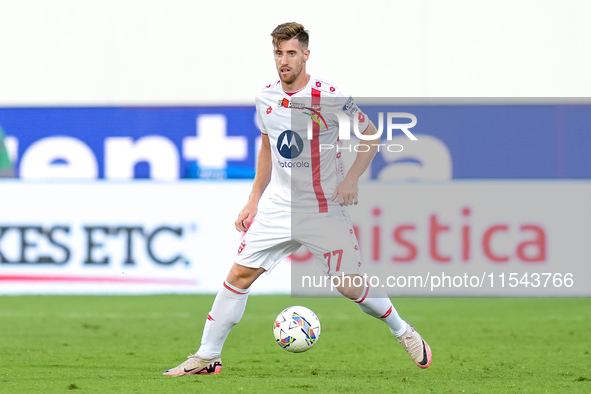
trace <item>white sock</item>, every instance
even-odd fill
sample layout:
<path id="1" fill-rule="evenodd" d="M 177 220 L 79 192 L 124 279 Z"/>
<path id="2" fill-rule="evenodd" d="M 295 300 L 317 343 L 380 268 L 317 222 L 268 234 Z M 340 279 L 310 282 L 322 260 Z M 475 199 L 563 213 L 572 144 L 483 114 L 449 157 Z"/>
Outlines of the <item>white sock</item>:
<path id="1" fill-rule="evenodd" d="M 224 342 L 233 326 L 239 322 L 244 312 L 246 306 L 249 289 L 240 289 L 231 285 L 226 280 L 215 298 L 212 308 L 207 318 L 203 332 L 200 349 L 196 352 L 201 358 L 209 359 L 220 356 Z"/>
<path id="2" fill-rule="evenodd" d="M 358 299 L 353 301 L 357 303 L 363 312 L 382 321 L 388 325 L 392 334 L 397 337 L 403 334 L 408 324 L 404 320 L 403 321 L 394 307 L 391 301 L 383 290 L 367 285 L 362 295 Z"/>

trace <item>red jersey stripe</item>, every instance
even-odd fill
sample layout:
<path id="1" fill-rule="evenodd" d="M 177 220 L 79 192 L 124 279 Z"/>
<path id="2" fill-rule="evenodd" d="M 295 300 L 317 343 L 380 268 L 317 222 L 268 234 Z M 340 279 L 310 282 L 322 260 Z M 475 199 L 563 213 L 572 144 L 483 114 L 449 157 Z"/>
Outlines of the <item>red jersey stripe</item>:
<path id="1" fill-rule="evenodd" d="M 321 164 L 320 159 L 320 145 L 319 141 L 320 127 L 317 122 L 312 122 L 313 130 L 313 138 L 311 142 L 311 149 L 313 184 L 314 191 L 318 202 L 319 208 L 319 212 L 328 212 L 328 204 L 321 185 L 321 179 L 320 168 Z M 319 106 L 321 93 L 319 90 L 312 88 L 312 106 Z"/>

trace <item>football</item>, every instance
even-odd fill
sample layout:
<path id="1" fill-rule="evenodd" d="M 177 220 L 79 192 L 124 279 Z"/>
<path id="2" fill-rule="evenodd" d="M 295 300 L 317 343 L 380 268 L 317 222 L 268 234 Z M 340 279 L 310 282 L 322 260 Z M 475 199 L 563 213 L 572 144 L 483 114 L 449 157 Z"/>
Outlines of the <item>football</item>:
<path id="1" fill-rule="evenodd" d="M 292 306 L 282 311 L 277 317 L 273 326 L 273 332 L 276 340 L 279 345 L 288 352 L 299 353 L 309 350 L 318 340 L 321 330 L 320 322 L 316 314 L 306 307 L 300 306 Z"/>

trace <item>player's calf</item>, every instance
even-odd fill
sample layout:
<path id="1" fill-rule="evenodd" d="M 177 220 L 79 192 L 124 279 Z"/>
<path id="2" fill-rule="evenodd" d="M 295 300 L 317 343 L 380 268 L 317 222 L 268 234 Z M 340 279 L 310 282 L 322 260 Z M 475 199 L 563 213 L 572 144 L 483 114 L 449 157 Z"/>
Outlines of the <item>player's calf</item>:
<path id="1" fill-rule="evenodd" d="M 336 287 L 340 294 L 354 301 L 359 299 L 364 292 L 367 292 L 368 288 L 366 283 L 360 275 L 354 274 L 338 276 L 332 278 L 334 287 Z"/>
<path id="2" fill-rule="evenodd" d="M 352 300 L 358 304 L 362 311 L 384 322 L 389 327 L 391 332 L 398 340 L 409 354 L 414 363 L 421 368 L 427 368 L 431 363 L 431 350 L 429 346 L 412 326 L 401 318 L 385 292 L 381 289 L 366 285 L 363 291 L 359 297 Z"/>

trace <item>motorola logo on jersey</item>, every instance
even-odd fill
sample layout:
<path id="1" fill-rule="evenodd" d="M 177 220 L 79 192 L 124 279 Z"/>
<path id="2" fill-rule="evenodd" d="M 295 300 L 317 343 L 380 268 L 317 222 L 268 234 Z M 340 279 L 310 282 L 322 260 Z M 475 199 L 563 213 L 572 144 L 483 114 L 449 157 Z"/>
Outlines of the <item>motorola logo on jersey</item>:
<path id="1" fill-rule="evenodd" d="M 298 157 L 302 152 L 304 147 L 304 143 L 302 139 L 298 133 L 290 130 L 287 130 L 281 133 L 277 141 L 277 148 L 280 154 L 284 158 L 289 159 L 293 159 Z"/>

